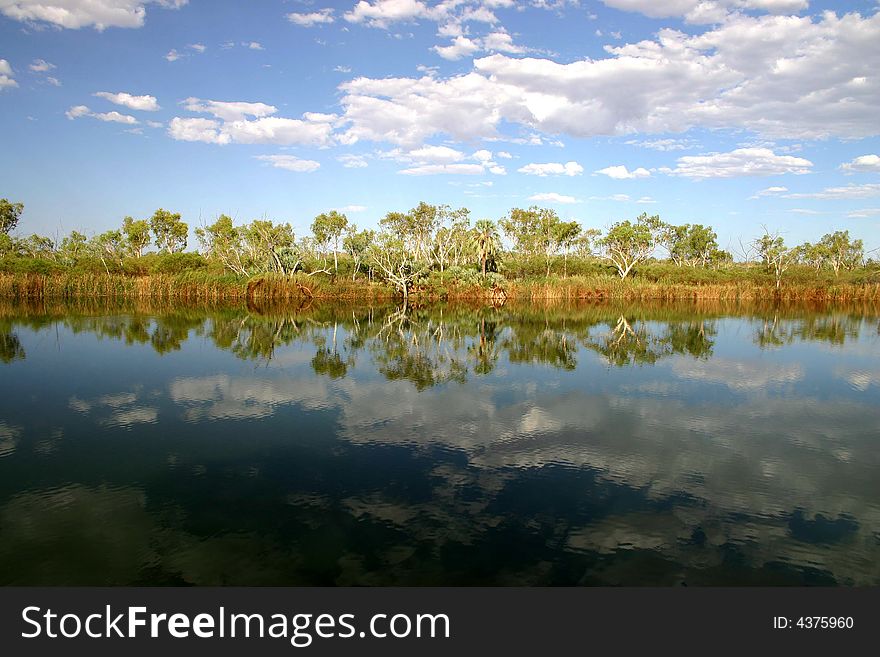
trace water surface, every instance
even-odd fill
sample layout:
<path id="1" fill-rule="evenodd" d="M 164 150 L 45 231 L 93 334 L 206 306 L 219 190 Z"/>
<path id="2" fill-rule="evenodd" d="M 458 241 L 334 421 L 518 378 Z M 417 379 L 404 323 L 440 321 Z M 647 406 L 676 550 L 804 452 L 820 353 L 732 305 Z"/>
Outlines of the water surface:
<path id="1" fill-rule="evenodd" d="M 302 308 L 178 308 L 97 305 L 0 306 L 0 584 L 499 585 L 880 585 L 880 325 L 876 309 L 695 305 L 610 305 L 480 308 L 441 306 L 416 310 L 325 304 Z"/>

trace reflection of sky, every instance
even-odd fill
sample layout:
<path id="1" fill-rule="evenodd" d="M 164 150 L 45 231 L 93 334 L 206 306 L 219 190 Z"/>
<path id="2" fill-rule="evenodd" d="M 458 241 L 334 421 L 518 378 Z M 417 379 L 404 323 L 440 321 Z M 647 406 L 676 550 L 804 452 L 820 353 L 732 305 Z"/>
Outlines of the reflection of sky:
<path id="1" fill-rule="evenodd" d="M 6 406 L 0 428 L 0 467 L 37 468 L 49 464 L 59 481 L 44 473 L 32 483 L 3 485 L 4 514 L 28 513 L 37 524 L 43 504 L 57 504 L 49 493 L 66 481 L 83 500 L 109 493 L 99 487 L 110 471 L 78 483 L 75 472 L 65 473 L 64 458 L 93 459 L 75 450 L 113 450 L 103 467 L 114 468 L 115 459 L 138 459 L 119 475 L 137 488 L 169 467 L 202 478 L 213 460 L 227 458 L 222 467 L 254 477 L 268 476 L 257 462 L 307 427 L 315 441 L 338 443 L 350 450 L 404 449 L 415 458 L 435 459 L 424 496 L 401 494 L 394 478 L 405 476 L 389 462 L 386 485 L 360 488 L 342 474 L 338 493 L 285 490 L 283 504 L 319 510 L 340 505 L 348 515 L 397 528 L 399 544 L 387 547 L 387 563 L 404 564 L 416 558 L 414 543 L 473 545 L 515 518 L 539 525 L 550 520 L 522 509 L 531 489 L 587 495 L 588 513 L 570 499 L 552 523 L 566 526 L 557 548 L 573 554 L 614 555 L 643 551 L 712 571 L 732 548 L 756 567 L 778 562 L 828 573 L 843 583 L 880 583 L 880 498 L 876 485 L 880 459 L 876 447 L 880 417 L 880 355 L 873 331 L 829 349 L 804 341 L 763 350 L 754 344 L 755 322 L 730 318 L 716 321 L 713 354 L 703 360 L 680 354 L 663 358 L 654 366 L 614 367 L 580 344 L 574 371 L 508 361 L 503 351 L 494 372 L 419 390 L 408 380 L 387 381 L 379 372 L 372 349 L 348 352 L 346 329 L 337 328 L 339 351 L 351 363 L 345 377 L 316 376 L 309 365 L 317 347 L 309 340 L 276 347 L 271 361 L 242 361 L 195 333 L 176 350 L 158 358 L 149 344 L 132 346 L 82 333 L 17 330 L 28 358 L 9 365 L 0 388 Z M 204 544 L 187 533 L 163 557 L 191 571 Z M 220 561 L 269 539 L 257 531 L 211 547 Z M 363 557 L 353 553 L 335 565 L 348 574 L 338 581 L 362 582 Z M 138 524 L 159 533 L 163 519 L 148 513 L 145 501 Z M 55 449 L 39 451 L 35 444 L 61 428 Z M 610 583 L 627 580 L 606 563 L 600 576 Z M 163 451 L 161 462 L 146 452 L 151 440 Z M 208 584 L 213 575 L 207 571 L 191 578 Z M 199 514 L 181 499 L 181 514 Z M 18 520 L 9 526 L 16 533 L 26 525 Z"/>

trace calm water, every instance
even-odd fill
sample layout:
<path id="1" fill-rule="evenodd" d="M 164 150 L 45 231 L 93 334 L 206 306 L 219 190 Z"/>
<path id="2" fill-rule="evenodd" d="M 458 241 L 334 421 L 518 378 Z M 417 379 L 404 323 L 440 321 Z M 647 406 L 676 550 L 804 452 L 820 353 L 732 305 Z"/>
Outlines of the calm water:
<path id="1" fill-rule="evenodd" d="M 179 309 L 156 307 L 18 307 L 0 305 L 0 584 L 377 584 L 624 585 L 880 584 L 880 324 L 876 310 L 701 306 L 438 307 L 402 313 L 391 307 L 323 306 L 298 309 Z"/>

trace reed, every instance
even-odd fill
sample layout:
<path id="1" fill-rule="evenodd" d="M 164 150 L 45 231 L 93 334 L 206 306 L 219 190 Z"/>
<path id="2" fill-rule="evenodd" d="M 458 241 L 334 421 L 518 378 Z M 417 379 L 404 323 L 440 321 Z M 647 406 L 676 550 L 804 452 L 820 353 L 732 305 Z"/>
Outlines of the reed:
<path id="1" fill-rule="evenodd" d="M 190 302 L 207 302 L 264 300 L 273 302 L 306 301 L 312 299 L 338 299 L 358 301 L 389 301 L 398 297 L 393 289 L 383 283 L 314 277 L 267 275 L 251 279 L 200 271 L 191 271 L 178 274 L 155 274 L 145 276 L 68 272 L 47 275 L 27 273 L 0 273 L 0 297 L 11 299 L 68 299 L 85 298 L 174 300 Z M 880 282 L 865 281 L 861 282 L 793 281 L 785 284 L 778 291 L 773 284 L 740 278 L 723 281 L 688 283 L 657 281 L 641 278 L 624 280 L 604 274 L 563 278 L 506 280 L 501 287 L 489 288 L 477 285 L 416 286 L 410 297 L 423 303 L 445 300 L 469 300 L 481 302 L 552 300 L 557 301 L 593 300 L 648 301 L 697 300 L 799 302 L 880 302 Z"/>

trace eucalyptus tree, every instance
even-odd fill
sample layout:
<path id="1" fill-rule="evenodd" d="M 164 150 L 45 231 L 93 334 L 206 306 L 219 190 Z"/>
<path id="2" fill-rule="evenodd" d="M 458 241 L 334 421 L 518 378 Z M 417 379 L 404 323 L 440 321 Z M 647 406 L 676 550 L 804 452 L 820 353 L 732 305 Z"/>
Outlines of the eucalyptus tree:
<path id="1" fill-rule="evenodd" d="M 513 241 L 517 250 L 526 255 L 531 256 L 543 255 L 545 261 L 546 275 L 550 276 L 552 259 L 559 249 L 559 228 L 561 221 L 554 210 L 531 205 L 528 209 L 514 208 L 499 222 L 507 237 Z"/>
<path id="2" fill-rule="evenodd" d="M 249 262 L 244 250 L 243 241 L 243 231 L 233 225 L 233 219 L 222 213 L 215 222 L 203 228 L 197 228 L 195 232 L 202 247 L 203 254 L 208 258 L 217 260 L 233 273 L 245 276 L 249 275 Z"/>
<path id="3" fill-rule="evenodd" d="M 382 232 L 371 246 L 368 252 L 368 258 L 370 263 L 386 281 L 402 294 L 405 307 L 408 301 L 409 290 L 415 280 L 430 268 L 431 262 L 419 258 L 406 241 L 397 235 Z"/>
<path id="4" fill-rule="evenodd" d="M 570 251 L 574 248 L 578 241 L 583 230 L 582 226 L 576 221 L 560 222 L 556 227 L 556 242 L 562 250 L 563 254 L 564 268 L 563 276 L 567 278 L 567 262 Z"/>
<path id="5" fill-rule="evenodd" d="M 774 274 L 776 289 L 780 289 L 783 275 L 797 260 L 799 250 L 785 246 L 784 239 L 776 233 L 771 234 L 765 226 L 764 234 L 754 240 L 753 245 L 762 263 Z"/>
<path id="6" fill-rule="evenodd" d="M 431 249 L 431 255 L 439 266 L 441 275 L 450 264 L 460 264 L 461 256 L 467 241 L 467 232 L 469 228 L 469 219 L 470 211 L 464 207 L 453 210 L 448 204 L 437 207 L 437 217 L 436 230 L 432 238 Z"/>
<path id="7" fill-rule="evenodd" d="M 17 243 L 18 250 L 22 253 L 32 258 L 38 258 L 50 260 L 55 260 L 57 255 L 55 245 L 52 239 L 41 235 L 33 234 L 26 238 L 19 240 Z"/>
<path id="8" fill-rule="evenodd" d="M 25 206 L 19 202 L 14 203 L 5 198 L 0 198 L 0 233 L 8 235 L 11 231 L 15 229 Z"/>
<path id="9" fill-rule="evenodd" d="M 125 254 L 126 248 L 125 240 L 121 230 L 109 230 L 92 238 L 89 245 L 94 255 L 100 259 L 107 273 L 109 274 L 108 260 L 115 266 L 121 266 Z"/>
<path id="10" fill-rule="evenodd" d="M 331 212 L 318 214 L 313 221 L 311 227 L 312 233 L 316 241 L 320 245 L 326 245 L 333 242 L 334 273 L 338 273 L 338 261 L 339 243 L 342 236 L 346 231 L 349 223 L 346 215 L 338 212 L 334 210 L 329 211 Z"/>
<path id="11" fill-rule="evenodd" d="M 646 260 L 651 255 L 658 244 L 664 227 L 658 215 L 649 216 L 644 212 L 633 222 L 627 220 L 615 223 L 609 229 L 604 237 L 598 240 L 597 244 L 601 250 L 600 255 L 611 262 L 616 268 L 621 279 L 625 279 L 637 264 Z"/>
<path id="12" fill-rule="evenodd" d="M 852 240 L 848 231 L 837 231 L 831 234 L 827 234 L 822 237 L 819 243 L 826 260 L 838 277 L 841 269 L 852 269 L 861 265 L 864 260 L 864 249 L 862 240 Z"/>
<path id="13" fill-rule="evenodd" d="M 680 226 L 672 225 L 665 225 L 661 233 L 660 240 L 668 251 L 671 259 L 680 267 L 684 265 L 695 267 L 700 264 L 707 266 L 714 251 L 718 249 L 717 235 L 712 228 L 701 224 L 685 224 Z"/>
<path id="14" fill-rule="evenodd" d="M 123 219 L 122 232 L 125 237 L 127 249 L 130 255 L 139 258 L 143 254 L 143 250 L 147 247 L 150 241 L 150 223 L 146 220 L 134 220 L 131 216 L 127 216 Z"/>
<path id="15" fill-rule="evenodd" d="M 188 225 L 182 221 L 180 213 L 175 213 L 159 208 L 149 220 L 150 228 L 153 233 L 157 248 L 168 253 L 175 253 L 183 251 L 187 247 L 188 231 Z"/>
<path id="16" fill-rule="evenodd" d="M 343 241 L 343 248 L 352 259 L 353 263 L 352 281 L 354 281 L 357 273 L 368 254 L 369 249 L 375 238 L 375 231 L 371 230 L 364 230 L 358 231 L 356 225 L 353 224 L 349 226 L 348 233 Z"/>
<path id="17" fill-rule="evenodd" d="M 275 224 L 272 220 L 264 219 L 253 221 L 242 229 L 243 244 L 252 261 L 259 270 L 266 272 L 272 271 L 283 274 L 293 273 L 296 267 L 296 258 L 291 263 L 290 250 L 295 246 L 295 236 L 290 223 L 281 223 Z"/>
<path id="18" fill-rule="evenodd" d="M 61 260 L 65 265 L 74 266 L 83 258 L 87 256 L 89 251 L 88 238 L 83 234 L 75 230 L 67 236 L 63 238 L 59 247 L 59 255 Z"/>

